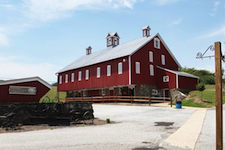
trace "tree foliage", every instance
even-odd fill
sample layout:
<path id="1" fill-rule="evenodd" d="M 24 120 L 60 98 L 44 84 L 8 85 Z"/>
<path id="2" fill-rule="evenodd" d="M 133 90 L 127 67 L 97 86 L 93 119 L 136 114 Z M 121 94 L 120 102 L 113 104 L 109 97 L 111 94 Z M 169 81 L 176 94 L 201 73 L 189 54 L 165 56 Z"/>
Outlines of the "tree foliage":
<path id="1" fill-rule="evenodd" d="M 207 70 L 198 70 L 194 68 L 185 68 L 187 67 L 183 68 L 182 67 L 181 71 L 194 75 L 199 77 L 200 81 L 199 79 L 200 83 L 207 84 L 215 84 L 215 77 L 214 73 L 211 72 Z M 222 72 L 223 74 L 223 69 Z"/>
<path id="2" fill-rule="evenodd" d="M 51 84 L 53 85 L 51 86 L 57 86 L 58 83 L 56 82 Z"/>

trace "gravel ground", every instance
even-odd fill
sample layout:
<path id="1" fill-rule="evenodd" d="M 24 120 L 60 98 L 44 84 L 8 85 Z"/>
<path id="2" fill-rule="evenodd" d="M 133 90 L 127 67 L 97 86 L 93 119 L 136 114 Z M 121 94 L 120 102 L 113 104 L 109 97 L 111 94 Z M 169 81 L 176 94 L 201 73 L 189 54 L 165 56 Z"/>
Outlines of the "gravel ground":
<path id="1" fill-rule="evenodd" d="M 193 114 L 195 110 L 184 109 L 164 108 L 160 107 L 138 106 L 105 105 L 97 104 L 93 104 L 95 117 L 104 120 L 107 118 L 117 123 L 94 126 L 89 126 L 69 127 L 50 130 L 51 129 L 16 133 L 4 133 L 0 134 L 0 150 L 39 150 L 41 149 L 46 150 L 119 150 L 137 150 L 158 149 L 157 147 L 160 142 L 176 131 L 179 127 L 183 125 L 188 118 Z"/>
<path id="2" fill-rule="evenodd" d="M 216 148 L 216 123 L 215 116 L 216 116 L 215 112 L 215 108 L 210 108 L 212 109 L 208 109 L 206 114 L 202 130 L 195 147 L 196 150 L 215 150 Z M 225 118 L 225 104 L 223 107 L 223 121 Z M 225 124 L 223 124 L 223 132 L 225 130 Z M 223 141 L 225 141 L 225 136 L 224 136 L 223 137 Z M 225 135 L 225 132 L 222 133 Z"/>

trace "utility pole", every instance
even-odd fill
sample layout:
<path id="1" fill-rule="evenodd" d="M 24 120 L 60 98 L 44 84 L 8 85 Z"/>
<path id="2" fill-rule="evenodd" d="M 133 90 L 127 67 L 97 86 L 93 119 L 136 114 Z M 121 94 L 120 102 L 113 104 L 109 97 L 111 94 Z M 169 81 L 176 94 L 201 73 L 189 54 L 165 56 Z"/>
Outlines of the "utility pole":
<path id="1" fill-rule="evenodd" d="M 216 150 L 223 150 L 223 108 L 222 103 L 223 105 L 222 96 L 222 71 L 221 62 L 223 55 L 222 57 L 221 50 L 221 43 L 219 42 L 215 42 L 215 77 L 216 87 L 215 85 L 216 95 L 215 93 L 216 97 Z"/>

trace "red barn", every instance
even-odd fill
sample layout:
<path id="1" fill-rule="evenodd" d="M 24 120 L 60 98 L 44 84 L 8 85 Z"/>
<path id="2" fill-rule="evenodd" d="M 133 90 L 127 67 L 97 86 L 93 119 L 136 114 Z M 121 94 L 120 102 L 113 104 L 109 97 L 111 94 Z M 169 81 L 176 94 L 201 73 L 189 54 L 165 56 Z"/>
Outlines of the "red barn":
<path id="1" fill-rule="evenodd" d="M 27 78 L 11 80 L 0 82 L 0 102 L 39 102 L 40 99 L 51 89 L 51 85 L 49 84 L 45 81 L 38 77 L 30 77 L 32 78 Z"/>
<path id="2" fill-rule="evenodd" d="M 111 95 L 125 95 L 168 96 L 168 90 L 174 88 L 188 90 L 194 89 L 198 83 L 198 77 L 179 71 L 181 66 L 159 34 L 150 35 L 150 27 L 146 25 L 142 30 L 143 37 L 135 40 L 120 44 L 119 40 L 120 40 L 118 33 L 108 33 L 106 40 L 107 49 L 106 49 L 91 53 L 92 48 L 89 46 L 86 50 L 86 55 L 76 60 L 56 73 L 58 76 L 58 91 L 67 91 L 67 97 L 88 96 Z"/>

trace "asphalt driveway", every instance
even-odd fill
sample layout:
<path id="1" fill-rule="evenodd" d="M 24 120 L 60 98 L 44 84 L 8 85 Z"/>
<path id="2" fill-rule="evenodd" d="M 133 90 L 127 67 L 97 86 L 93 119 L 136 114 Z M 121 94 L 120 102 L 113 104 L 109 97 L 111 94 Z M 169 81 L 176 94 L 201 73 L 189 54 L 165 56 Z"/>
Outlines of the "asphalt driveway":
<path id="1" fill-rule="evenodd" d="M 93 104 L 95 117 L 105 120 L 107 118 L 117 123 L 95 126 L 71 127 L 67 127 L 59 129 L 34 131 L 18 133 L 6 133 L 0 134 L 0 150 L 38 150 L 42 149 L 47 150 L 89 150 L 87 149 L 96 150 L 134 150 L 156 148 L 161 141 L 165 139 L 173 133 L 187 121 L 187 119 L 196 111 L 193 109 L 178 109 L 167 107 L 132 106 L 111 105 L 97 104 Z"/>

